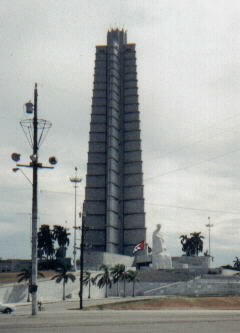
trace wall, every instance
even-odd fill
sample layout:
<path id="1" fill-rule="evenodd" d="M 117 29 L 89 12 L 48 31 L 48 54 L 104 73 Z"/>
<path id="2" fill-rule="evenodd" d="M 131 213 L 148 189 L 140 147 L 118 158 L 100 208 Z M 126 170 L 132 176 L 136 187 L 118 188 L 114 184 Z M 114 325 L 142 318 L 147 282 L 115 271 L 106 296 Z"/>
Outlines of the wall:
<path id="1" fill-rule="evenodd" d="M 11 259 L 8 259 L 4 260 L 0 260 L 0 272 L 18 272 L 22 270 L 24 268 L 30 268 L 31 266 L 31 260 Z"/>
<path id="2" fill-rule="evenodd" d="M 85 251 L 84 256 L 84 267 L 87 269 L 99 269 L 99 267 L 103 264 L 107 265 L 108 266 L 113 266 L 117 264 L 123 264 L 128 267 L 131 267 L 133 264 L 134 257 L 133 257 L 122 255 L 112 253 L 102 252 L 89 251 L 89 252 Z"/>
<path id="3" fill-rule="evenodd" d="M 209 264 L 209 257 L 205 256 L 192 256 L 194 257 L 188 256 L 182 256 L 180 257 L 172 257 L 172 260 L 173 268 L 177 269 L 186 267 L 186 265 L 187 265 L 190 272 L 197 272 L 201 274 L 204 274 L 208 272 Z"/>
<path id="4" fill-rule="evenodd" d="M 11 284 L 0 286 L 0 303 L 25 303 L 27 299 L 27 288 L 28 288 L 27 284 L 22 284 L 14 283 L 16 284 Z M 38 281 L 38 297 L 42 299 L 42 301 L 46 301 L 61 300 L 63 291 L 63 283 L 58 284 L 53 280 L 42 279 Z M 78 298 L 79 288 L 80 290 L 79 279 L 79 275 L 77 275 L 75 282 L 69 281 L 66 285 L 66 295 L 72 295 L 72 298 Z M 104 289 L 100 289 L 95 286 L 91 286 L 91 293 L 93 298 L 100 298 L 104 297 Z M 83 297 L 86 298 L 88 297 L 88 287 L 84 286 Z"/>
<path id="5" fill-rule="evenodd" d="M 144 296 L 190 296 L 231 296 L 240 295 L 240 282 L 239 278 L 232 278 L 228 277 L 228 278 L 207 277 L 201 278 L 199 277 L 192 280 L 186 282 L 186 281 L 174 283 L 163 286 L 159 286 L 145 291 Z"/>

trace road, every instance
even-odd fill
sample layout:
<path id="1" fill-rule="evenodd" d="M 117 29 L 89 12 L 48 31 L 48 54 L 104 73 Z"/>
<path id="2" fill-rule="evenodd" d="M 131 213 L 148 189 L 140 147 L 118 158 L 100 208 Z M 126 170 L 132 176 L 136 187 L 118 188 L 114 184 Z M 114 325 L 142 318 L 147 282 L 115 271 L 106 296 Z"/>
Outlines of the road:
<path id="1" fill-rule="evenodd" d="M 221 310 L 216 311 L 198 310 L 182 311 L 178 310 L 140 311 L 136 310 L 132 311 L 109 311 L 111 310 L 97 311 L 92 310 L 82 311 L 76 310 L 77 303 L 71 302 L 50 304 L 46 304 L 46 310 L 41 312 L 35 317 L 30 316 L 29 307 L 24 307 L 18 308 L 16 314 L 8 315 L 0 314 L 0 333 L 56 333 L 60 333 L 64 332 L 69 333 L 118 333 L 122 332 L 131 333 L 207 333 L 235 333 L 239 332 L 240 322 L 240 310 L 231 311 Z"/>

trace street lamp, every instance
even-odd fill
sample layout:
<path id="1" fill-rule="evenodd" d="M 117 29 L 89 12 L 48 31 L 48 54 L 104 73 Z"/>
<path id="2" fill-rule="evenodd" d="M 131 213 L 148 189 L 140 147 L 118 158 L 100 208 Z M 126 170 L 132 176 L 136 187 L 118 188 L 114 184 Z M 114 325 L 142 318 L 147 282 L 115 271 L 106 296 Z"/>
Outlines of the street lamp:
<path id="1" fill-rule="evenodd" d="M 207 229 L 208 227 L 209 239 L 209 256 L 211 259 L 211 229 L 214 225 L 215 224 L 211 224 L 210 221 L 210 217 L 208 217 L 208 224 L 206 224 Z"/>
<path id="2" fill-rule="evenodd" d="M 76 200 L 77 196 L 77 188 L 78 188 L 77 184 L 79 184 L 82 180 L 81 178 L 77 176 L 77 167 L 75 167 L 75 175 L 74 177 L 70 177 L 70 183 L 71 181 L 74 185 L 75 192 L 74 207 L 74 238 L 73 255 L 73 269 L 75 272 L 77 268 L 76 265 L 76 250 L 77 248 L 76 239 L 77 219 L 77 210 L 76 206 L 77 206 Z"/>
<path id="3" fill-rule="evenodd" d="M 13 172 L 17 172 L 19 169 L 27 179 L 32 185 L 32 260 L 32 271 L 31 284 L 29 289 L 32 295 L 32 315 L 37 315 L 37 269 L 37 231 L 38 209 L 38 168 L 43 168 L 52 169 L 54 166 L 43 166 L 38 160 L 38 153 L 40 146 L 47 134 L 52 125 L 49 121 L 42 119 L 38 119 L 38 103 L 38 96 L 37 85 L 35 82 L 34 95 L 34 104 L 30 101 L 25 104 L 27 114 L 33 114 L 33 118 L 29 119 L 25 119 L 20 121 L 21 126 L 30 146 L 32 149 L 32 154 L 29 159 L 31 160 L 29 164 L 16 164 L 17 167 L 29 167 L 33 169 L 32 183 L 20 168 L 13 168 Z M 11 156 L 14 162 L 19 162 L 21 154 L 17 153 L 13 153 Z M 52 162 L 52 156 L 49 160 L 49 164 L 57 164 L 56 159 Z"/>
<path id="4" fill-rule="evenodd" d="M 83 204 L 82 218 L 81 235 L 80 254 L 80 290 L 79 294 L 80 302 L 80 310 L 84 309 L 83 308 L 83 277 L 84 263 L 84 259 L 85 233 L 88 229 L 85 225 L 86 213 L 85 204 Z"/>

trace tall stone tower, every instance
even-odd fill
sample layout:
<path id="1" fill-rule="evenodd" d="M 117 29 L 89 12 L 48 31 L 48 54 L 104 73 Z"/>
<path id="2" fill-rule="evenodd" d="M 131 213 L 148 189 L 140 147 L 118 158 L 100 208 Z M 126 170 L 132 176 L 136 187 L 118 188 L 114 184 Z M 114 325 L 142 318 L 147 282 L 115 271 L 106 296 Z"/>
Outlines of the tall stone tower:
<path id="1" fill-rule="evenodd" d="M 107 45 L 96 46 L 96 55 L 90 131 L 89 148 L 87 170 L 85 200 L 86 225 L 90 229 L 86 233 L 86 242 L 91 245 L 91 250 L 131 255 L 135 245 L 146 238 L 143 187 L 143 179 L 138 95 L 135 44 L 128 44 L 126 31 L 116 29 L 108 32 L 107 37 Z"/>

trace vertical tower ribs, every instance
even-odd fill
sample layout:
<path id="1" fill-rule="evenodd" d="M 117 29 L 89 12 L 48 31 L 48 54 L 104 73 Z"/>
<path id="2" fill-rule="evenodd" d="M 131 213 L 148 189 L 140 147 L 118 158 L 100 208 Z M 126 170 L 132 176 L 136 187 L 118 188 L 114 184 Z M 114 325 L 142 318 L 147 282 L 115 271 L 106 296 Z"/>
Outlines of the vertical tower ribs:
<path id="1" fill-rule="evenodd" d="M 95 71 L 90 133 L 85 204 L 86 210 L 86 225 L 92 228 L 86 235 L 88 243 L 92 244 L 92 250 L 131 255 L 134 246 L 146 237 L 143 189 L 143 180 L 141 154 L 140 125 L 139 119 L 135 44 L 127 44 L 126 32 L 117 30 L 108 31 L 108 41 L 107 46 L 97 46 L 96 51 Z"/>

